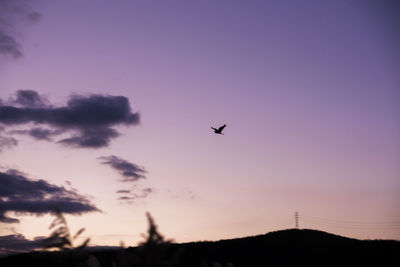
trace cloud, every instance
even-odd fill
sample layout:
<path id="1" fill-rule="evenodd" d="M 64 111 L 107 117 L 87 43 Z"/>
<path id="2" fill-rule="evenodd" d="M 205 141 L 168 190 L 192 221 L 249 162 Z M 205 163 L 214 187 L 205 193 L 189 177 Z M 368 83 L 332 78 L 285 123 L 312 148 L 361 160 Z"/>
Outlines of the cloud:
<path id="1" fill-rule="evenodd" d="M 64 189 L 66 188 L 51 184 L 50 184 L 44 180 L 32 180 L 28 178 L 22 173 L 12 169 L 5 172 L 0 172 L 0 222 L 9 223 L 15 223 L 20 221 L 15 218 L 7 217 L 5 213 L 14 212 L 18 214 L 25 214 L 42 215 L 54 211 L 54 207 L 56 207 L 65 213 L 75 214 L 79 215 L 87 212 L 100 211 L 95 205 L 90 202 L 88 198 L 75 191 Z"/>
<path id="2" fill-rule="evenodd" d="M 122 196 L 117 199 L 119 200 L 130 200 L 134 199 L 134 198 L 127 196 Z"/>
<path id="3" fill-rule="evenodd" d="M 112 138 L 115 138 L 119 136 L 119 133 L 114 129 L 107 127 L 99 128 L 85 129 L 81 131 L 79 135 L 76 135 L 72 137 L 61 140 L 58 143 L 73 147 L 99 148 L 108 146 Z"/>
<path id="4" fill-rule="evenodd" d="M 137 165 L 128 161 L 113 155 L 109 156 L 105 156 L 97 158 L 102 161 L 101 163 L 105 165 L 109 165 L 113 169 L 117 171 L 121 176 L 120 182 L 128 183 L 135 183 L 142 179 L 146 179 L 147 172 L 144 168 Z M 154 192 L 154 188 L 140 188 L 135 184 L 129 189 L 121 189 L 116 192 L 118 195 L 117 200 L 125 201 L 129 203 L 133 203 L 133 200 L 141 199 L 147 197 Z"/>
<path id="5" fill-rule="evenodd" d="M 22 57 L 22 54 L 21 49 L 19 44 L 15 39 L 15 38 L 9 35 L 4 32 L 0 31 L 0 54 L 8 54 L 12 56 L 15 59 Z"/>
<path id="6" fill-rule="evenodd" d="M 8 55 L 15 59 L 19 58 L 23 56 L 21 46 L 16 37 L 16 32 L 18 35 L 17 24 L 13 22 L 16 20 L 20 21 L 25 20 L 29 22 L 37 22 L 41 17 L 40 13 L 36 12 L 30 11 L 28 7 L 28 1 L 24 0 L 17 1 L 13 0 L 1 0 L 0 3 L 0 54 Z"/>
<path id="7" fill-rule="evenodd" d="M 59 130 L 53 130 L 44 128 L 36 127 L 34 128 L 27 130 L 13 130 L 8 133 L 11 134 L 17 134 L 28 135 L 34 138 L 34 139 L 41 140 L 52 141 L 52 136 L 55 136 L 63 133 Z"/>
<path id="8" fill-rule="evenodd" d="M 46 140 L 51 140 L 50 136 L 69 133 L 69 137 L 57 141 L 57 143 L 72 147 L 87 148 L 98 148 L 107 147 L 111 140 L 121 135 L 112 127 L 120 125 L 135 125 L 139 123 L 140 119 L 139 113 L 132 113 L 129 101 L 129 99 L 123 96 L 116 96 L 92 94 L 87 96 L 79 95 L 72 95 L 65 106 L 57 107 L 50 105 L 47 99 L 36 92 L 32 90 L 18 90 L 14 99 L 0 105 L 0 124 L 9 127 L 28 124 L 45 125 L 52 130 L 45 130 L 39 127 L 35 127 L 29 130 L 20 130 L 13 133 L 23 134 L 27 134 L 37 139 Z"/>
<path id="9" fill-rule="evenodd" d="M 14 138 L 5 136 L 2 135 L 2 132 L 4 132 L 4 127 L 0 126 L 0 151 L 1 153 L 4 148 L 11 148 L 18 145 L 18 141 Z M 1 106 L 1 101 L 0 104 Z"/>
<path id="10" fill-rule="evenodd" d="M 115 193 L 121 194 L 125 194 L 124 193 L 128 194 L 132 191 L 130 190 L 119 190 Z"/>
<path id="11" fill-rule="evenodd" d="M 24 235 L 20 234 L 14 234 L 12 235 L 0 236 L 0 256 L 9 254 L 26 252 L 31 251 L 35 249 L 43 247 L 43 243 L 46 238 L 47 237 L 35 237 L 35 238 L 31 240 L 27 239 Z"/>
<path id="12" fill-rule="evenodd" d="M 27 13 L 26 15 L 29 20 L 33 22 L 36 22 L 40 20 L 41 16 L 41 14 L 37 12 L 29 12 L 31 13 Z"/>
<path id="13" fill-rule="evenodd" d="M 198 197 L 197 196 L 190 188 L 182 188 L 178 189 L 168 189 L 167 191 L 168 195 L 172 198 L 179 199 L 186 199 L 193 200 Z"/>
<path id="14" fill-rule="evenodd" d="M 15 138 L 2 136 L 0 134 L 0 152 L 5 148 L 11 148 L 18 145 L 18 141 Z"/>
<path id="15" fill-rule="evenodd" d="M 10 101 L 13 104 L 23 107 L 40 108 L 48 106 L 48 101 L 46 97 L 38 94 L 36 91 L 27 89 L 29 90 L 18 90 L 16 93 L 16 97 Z"/>
<path id="16" fill-rule="evenodd" d="M 109 156 L 107 156 L 99 157 L 100 160 L 103 160 L 102 164 L 108 165 L 112 168 L 118 171 L 122 177 L 121 181 L 126 182 L 134 182 L 140 179 L 145 179 L 146 177 L 145 175 L 147 172 L 144 168 L 113 155 Z"/>
<path id="17" fill-rule="evenodd" d="M 118 197 L 118 200 L 124 200 L 131 201 L 148 197 L 148 195 L 149 195 L 154 192 L 154 189 L 152 188 L 145 188 L 143 189 L 125 190 L 118 190 L 117 193 L 119 194 L 123 194 L 122 196 Z"/>

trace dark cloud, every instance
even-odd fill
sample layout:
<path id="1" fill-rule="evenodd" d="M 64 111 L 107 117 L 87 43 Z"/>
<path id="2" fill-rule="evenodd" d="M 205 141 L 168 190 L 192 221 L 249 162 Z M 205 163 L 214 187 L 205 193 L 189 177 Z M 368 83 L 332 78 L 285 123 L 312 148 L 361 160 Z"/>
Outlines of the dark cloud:
<path id="1" fill-rule="evenodd" d="M 95 211 L 100 211 L 95 205 L 90 202 L 88 198 L 80 194 L 75 191 L 69 190 L 59 186 L 50 184 L 44 180 L 32 180 L 28 178 L 23 174 L 16 170 L 9 170 L 5 172 L 0 172 L 0 222 L 13 223 L 20 221 L 18 219 L 7 217 L 5 213 L 12 212 L 20 214 L 25 214 L 42 215 L 54 211 L 54 207 L 56 207 L 65 213 L 78 214 Z"/>
<path id="2" fill-rule="evenodd" d="M 139 123 L 139 115 L 136 113 L 132 114 L 130 108 L 129 101 L 126 97 L 118 96 L 91 95 L 87 96 L 75 95 L 70 98 L 65 107 L 49 107 L 39 108 L 35 105 L 25 106 L 21 108 L 9 105 L 0 106 L 0 123 L 7 125 L 23 124 L 31 122 L 39 124 L 48 124 L 56 127 L 68 129 L 91 129 L 99 127 L 109 127 L 118 124 L 123 124 L 130 125 Z M 17 91 L 17 101 L 19 93 Z M 25 104 L 29 103 L 26 100 Z"/>
<path id="3" fill-rule="evenodd" d="M 23 125 L 32 123 L 36 125 L 45 125 L 53 129 L 51 131 L 36 127 L 32 129 L 16 132 L 30 135 L 37 139 L 49 139 L 51 135 L 56 135 L 69 132 L 70 136 L 58 141 L 58 143 L 72 147 L 93 148 L 99 148 L 108 146 L 111 140 L 119 136 L 119 134 L 113 127 L 120 125 L 134 125 L 138 124 L 140 119 L 138 113 L 132 113 L 128 98 L 123 96 L 95 95 L 97 94 L 87 96 L 77 95 L 71 96 L 66 106 L 56 107 L 49 105 L 47 99 L 32 90 L 19 90 L 15 98 L 0 106 L 0 124 L 7 126 Z"/>
<path id="4" fill-rule="evenodd" d="M 140 179 L 144 179 L 146 178 L 145 174 L 147 173 L 145 169 L 144 168 L 113 155 L 109 156 L 99 157 L 99 159 L 103 161 L 102 164 L 109 165 L 114 169 L 118 171 L 122 177 L 123 177 L 121 181 L 126 182 L 134 182 Z"/>
<path id="5" fill-rule="evenodd" d="M 48 129 L 38 128 L 34 128 L 29 131 L 29 135 L 39 140 L 51 140 L 50 136 L 51 137 L 53 135 L 58 135 L 59 133 L 59 131 L 53 131 Z"/>
<path id="6" fill-rule="evenodd" d="M 32 1 L 21 0 L 19 1 L 11 0 L 0 0 L 0 54 L 8 55 L 16 59 L 22 57 L 23 55 L 21 48 L 21 46 L 16 37 L 20 33 L 17 29 L 15 21 L 26 20 L 30 22 L 37 22 L 41 16 L 39 12 L 30 11 L 27 4 Z"/>
<path id="7" fill-rule="evenodd" d="M 58 130 L 53 130 L 44 128 L 36 127 L 29 130 L 13 130 L 8 133 L 13 134 L 17 134 L 28 135 L 38 140 L 43 140 L 50 141 L 53 139 L 50 137 L 58 135 L 62 133 L 62 131 Z"/>
<path id="8" fill-rule="evenodd" d="M 36 237 L 32 240 L 26 239 L 26 237 L 20 234 L 14 234 L 12 235 L 0 236 L 0 256 L 5 255 L 16 253 L 21 253 L 31 251 L 35 249 L 43 247 L 43 243 L 46 238 L 47 237 Z"/>
<path id="9" fill-rule="evenodd" d="M 10 103 L 23 107 L 40 108 L 48 106 L 48 102 L 47 98 L 43 96 L 38 94 L 36 91 L 27 89 L 29 90 L 17 90 L 15 99 L 12 99 Z"/>
<path id="10" fill-rule="evenodd" d="M 112 138 L 115 138 L 119 136 L 119 133 L 114 129 L 107 127 L 102 128 L 92 128 L 82 130 L 79 135 L 76 135 L 72 137 L 61 140 L 58 143 L 73 147 L 90 148 L 97 148 L 104 147 L 108 146 Z"/>

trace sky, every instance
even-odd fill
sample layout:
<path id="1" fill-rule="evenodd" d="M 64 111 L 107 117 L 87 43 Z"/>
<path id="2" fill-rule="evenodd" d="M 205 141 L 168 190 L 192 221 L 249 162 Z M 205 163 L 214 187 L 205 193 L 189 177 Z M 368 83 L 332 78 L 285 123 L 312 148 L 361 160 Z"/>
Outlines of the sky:
<path id="1" fill-rule="evenodd" d="M 178 242 L 235 238 L 295 227 L 295 211 L 299 213 L 300 228 L 310 228 L 361 239 L 400 239 L 400 111 L 399 100 L 400 70 L 399 5 L 394 1 L 258 1 L 176 1 L 48 1 L 0 0 L 0 210 L 0 240 L 14 240 L 31 244 L 49 233 L 52 206 L 57 206 L 65 213 L 71 232 L 86 227 L 81 239 L 91 237 L 91 245 L 137 245 L 146 229 L 146 211 L 150 212 L 164 235 Z M 218 127 L 227 124 L 222 135 L 215 135 L 210 127 Z"/>

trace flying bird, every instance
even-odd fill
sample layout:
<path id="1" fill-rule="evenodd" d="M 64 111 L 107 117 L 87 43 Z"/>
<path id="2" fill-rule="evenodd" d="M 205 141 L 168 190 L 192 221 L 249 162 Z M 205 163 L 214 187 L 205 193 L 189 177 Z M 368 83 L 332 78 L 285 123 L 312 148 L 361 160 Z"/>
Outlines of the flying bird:
<path id="1" fill-rule="evenodd" d="M 225 123 L 224 125 L 220 127 L 217 129 L 213 127 L 210 128 L 214 130 L 214 133 L 223 135 L 225 134 L 222 134 L 223 129 L 227 126 L 226 125 Z"/>

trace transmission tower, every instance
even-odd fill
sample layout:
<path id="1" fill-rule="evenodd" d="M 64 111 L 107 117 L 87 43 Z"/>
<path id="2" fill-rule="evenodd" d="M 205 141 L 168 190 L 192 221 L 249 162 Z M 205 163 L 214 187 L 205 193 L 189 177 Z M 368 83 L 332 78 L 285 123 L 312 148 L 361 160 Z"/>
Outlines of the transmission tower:
<path id="1" fill-rule="evenodd" d="M 296 229 L 299 229 L 299 215 L 297 211 L 295 213 L 295 225 Z"/>

